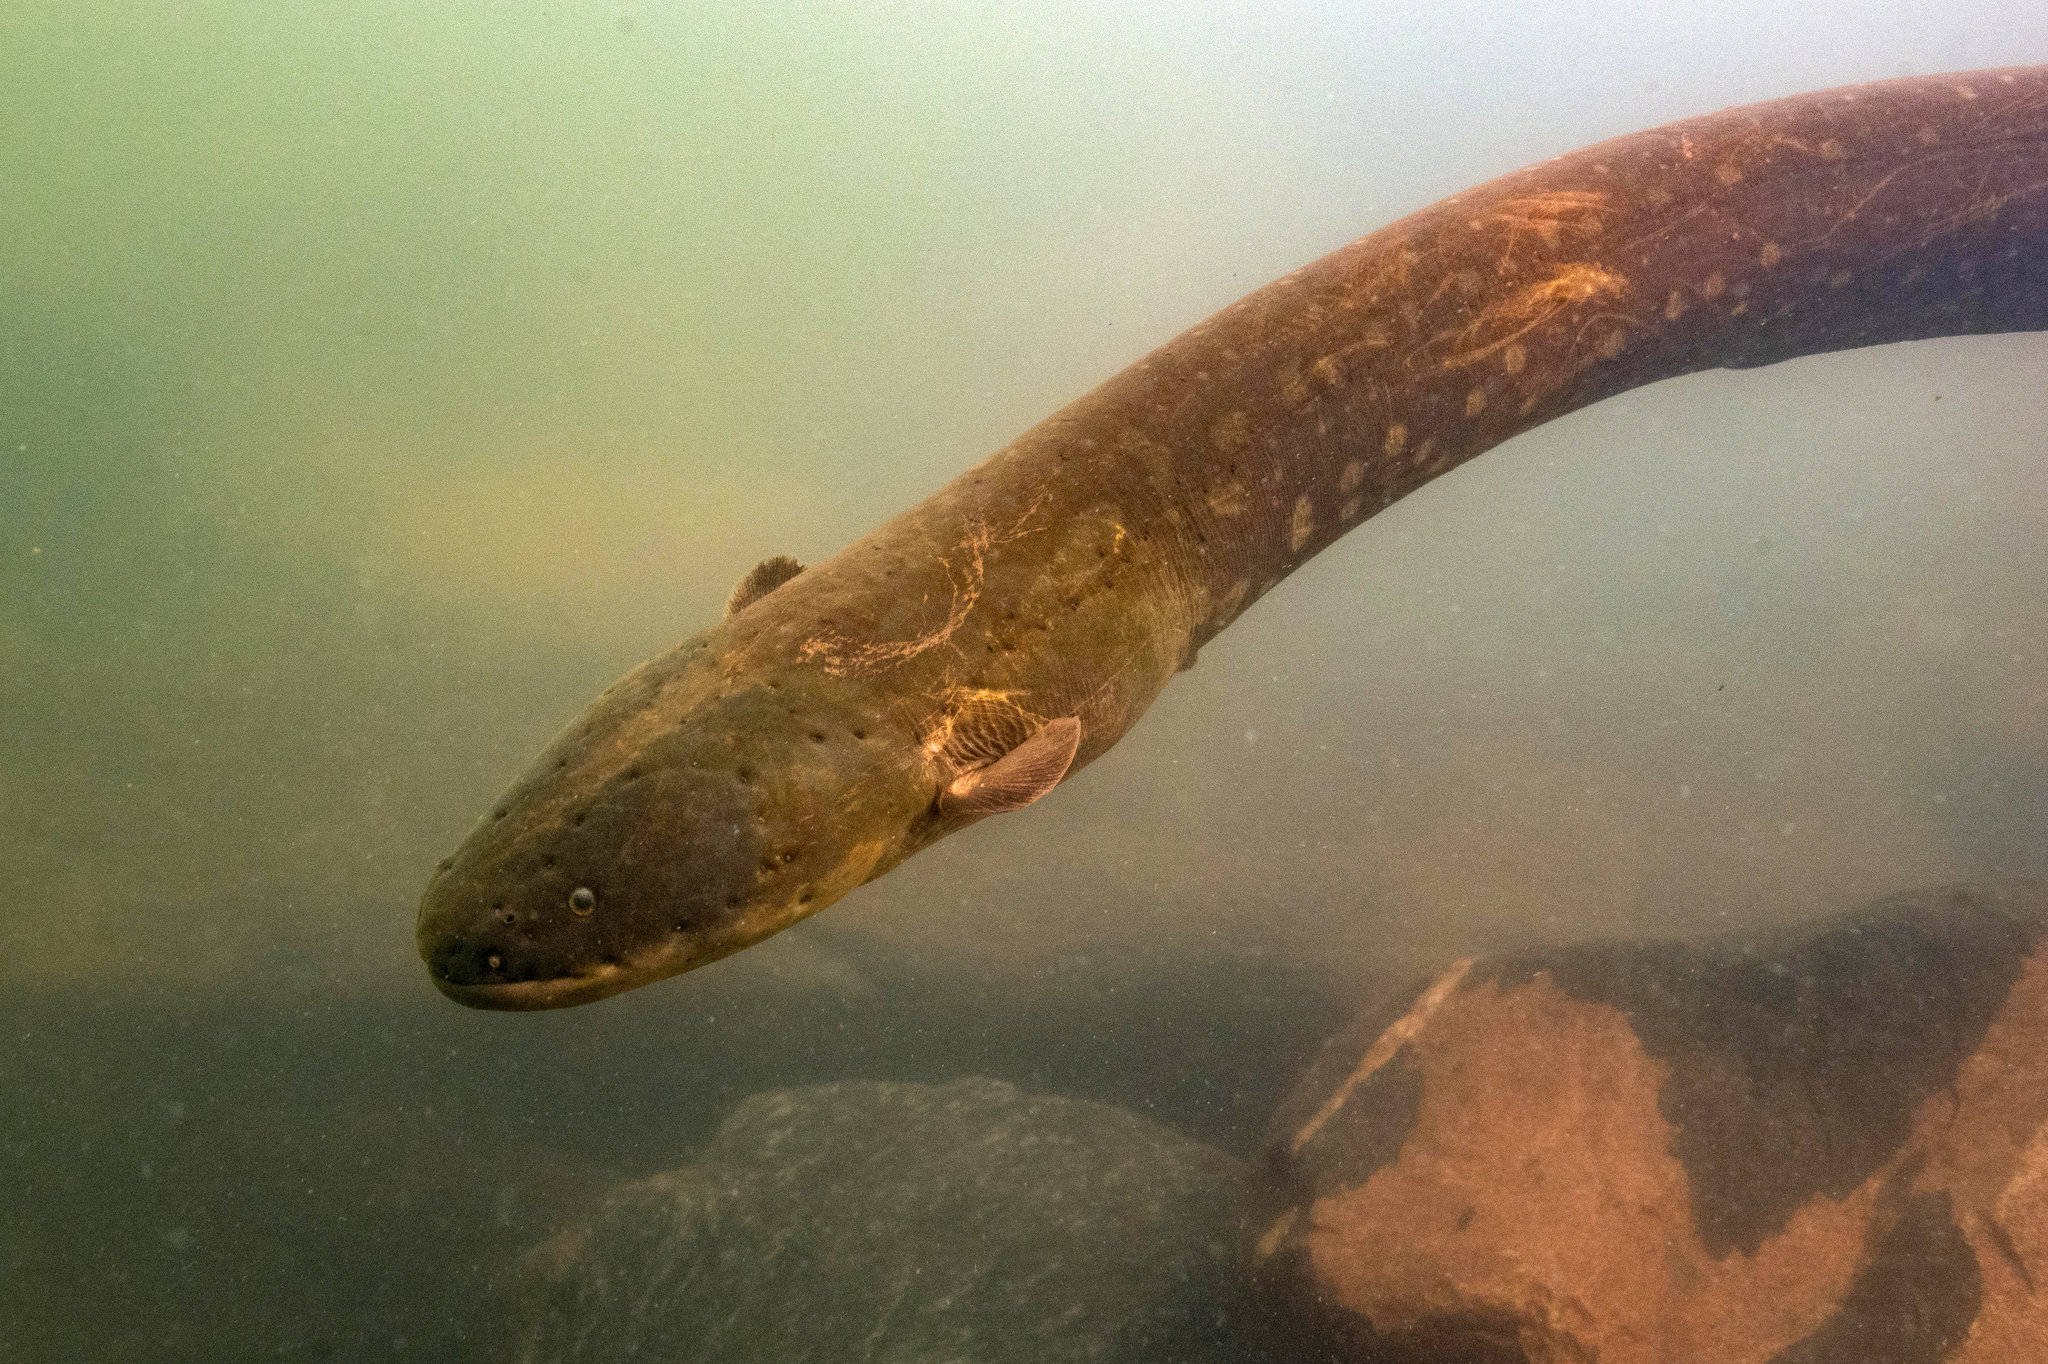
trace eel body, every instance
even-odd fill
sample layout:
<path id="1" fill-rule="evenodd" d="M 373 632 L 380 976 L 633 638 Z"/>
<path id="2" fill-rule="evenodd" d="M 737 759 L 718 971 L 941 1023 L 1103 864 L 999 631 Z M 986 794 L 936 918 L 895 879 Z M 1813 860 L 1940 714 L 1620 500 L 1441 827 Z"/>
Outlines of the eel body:
<path id="1" fill-rule="evenodd" d="M 463 1003 L 492 1008 L 549 1008 L 598 998 L 711 961 L 806 917 L 964 823 L 1025 804 L 1116 743 L 1196 650 L 1317 550 L 1411 490 L 1513 435 L 1589 403 L 1669 376 L 1901 340 L 2048 327 L 2048 66 L 1889 81 L 1743 107 L 1620 138 L 1512 173 L 1383 228 L 1257 291 L 1157 350 L 825 563 L 769 562 L 742 583 L 724 620 L 622 678 L 561 734 L 433 876 L 420 907 L 418 943 L 436 986 Z"/>

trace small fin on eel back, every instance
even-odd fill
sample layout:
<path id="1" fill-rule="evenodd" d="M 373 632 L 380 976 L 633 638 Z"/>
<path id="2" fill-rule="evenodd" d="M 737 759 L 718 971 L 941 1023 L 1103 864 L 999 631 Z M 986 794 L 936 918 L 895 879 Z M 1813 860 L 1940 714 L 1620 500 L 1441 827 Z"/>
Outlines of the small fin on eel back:
<path id="1" fill-rule="evenodd" d="M 724 614 L 728 617 L 735 615 L 801 573 L 805 566 L 788 555 L 778 555 L 761 561 L 736 585 L 728 599 Z"/>

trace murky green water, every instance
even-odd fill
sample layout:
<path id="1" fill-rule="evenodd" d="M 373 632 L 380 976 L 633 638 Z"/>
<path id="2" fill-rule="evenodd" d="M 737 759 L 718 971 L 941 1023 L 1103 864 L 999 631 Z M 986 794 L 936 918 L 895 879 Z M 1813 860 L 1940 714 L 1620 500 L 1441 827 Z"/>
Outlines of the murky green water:
<path id="1" fill-rule="evenodd" d="M 714 616 L 732 582 L 766 554 L 821 558 L 1136 356 L 1261 282 L 1404 212 L 1532 159 L 1694 112 L 1853 80 L 2040 60 L 2048 23 L 2019 4 L 1476 5 L 1363 15 L 1351 7 L 815 6 L 645 4 L 23 4 L 0 26 L 0 873 L 0 1182 L 0 1359 L 464 1358 L 477 1284 L 607 1183 L 675 1165 L 748 1092 L 815 1079 L 985 1075 L 1121 1103 L 1241 1153 L 1306 1052 L 1376 984 L 1455 948 L 1791 919 L 1929 881 L 2048 873 L 2046 345 L 2029 337 L 1924 344 L 1663 384 L 1546 427 L 1386 513 L 1300 574 L 1210 648 L 1122 748 L 1039 809 L 947 842 L 798 931 L 699 974 L 563 1017 L 469 1016 L 432 993 L 412 952 L 412 907 L 428 869 L 553 729 L 619 672 Z"/>

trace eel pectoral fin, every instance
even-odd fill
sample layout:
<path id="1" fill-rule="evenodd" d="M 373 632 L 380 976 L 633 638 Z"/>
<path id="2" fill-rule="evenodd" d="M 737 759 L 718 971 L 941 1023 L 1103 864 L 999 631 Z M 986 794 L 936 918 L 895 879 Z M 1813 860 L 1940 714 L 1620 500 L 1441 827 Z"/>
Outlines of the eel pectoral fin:
<path id="1" fill-rule="evenodd" d="M 1065 717 L 1045 723 L 1028 738 L 994 762 L 960 776 L 946 786 L 941 801 L 949 812 L 976 817 L 1019 809 L 1038 800 L 1053 789 L 1065 775 L 1074 760 L 1081 737 L 1081 722 L 1076 717 Z"/>
<path id="2" fill-rule="evenodd" d="M 762 561 L 737 584 L 730 595 L 724 613 L 728 619 L 801 573 L 805 567 L 791 556 L 779 555 Z"/>

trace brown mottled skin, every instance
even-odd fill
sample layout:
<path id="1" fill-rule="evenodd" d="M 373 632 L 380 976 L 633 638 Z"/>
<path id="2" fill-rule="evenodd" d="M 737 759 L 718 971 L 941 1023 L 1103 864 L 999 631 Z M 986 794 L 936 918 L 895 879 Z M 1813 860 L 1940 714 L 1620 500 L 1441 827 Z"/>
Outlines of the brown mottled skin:
<path id="1" fill-rule="evenodd" d="M 1278 581 L 1346 530 L 1432 478 L 1522 431 L 1589 403 L 1668 376 L 1892 341 L 2048 327 L 2048 67 L 1883 82 L 1745 107 L 1620 138 L 1503 177 L 1390 225 L 1259 290 L 1159 349 L 889 523 L 621 680 L 552 745 L 433 877 L 420 908 L 419 945 L 437 985 L 462 1003 L 501 1008 L 554 1007 L 598 998 L 714 960 L 811 914 L 979 814 L 944 800 L 945 788 L 1063 716 L 1081 721 L 1077 767 L 1113 746 L 1197 649 Z"/>

